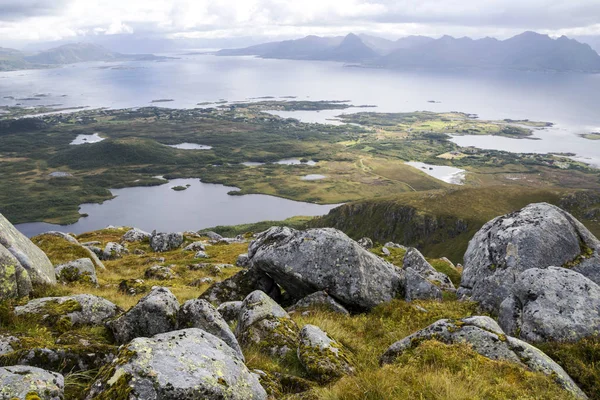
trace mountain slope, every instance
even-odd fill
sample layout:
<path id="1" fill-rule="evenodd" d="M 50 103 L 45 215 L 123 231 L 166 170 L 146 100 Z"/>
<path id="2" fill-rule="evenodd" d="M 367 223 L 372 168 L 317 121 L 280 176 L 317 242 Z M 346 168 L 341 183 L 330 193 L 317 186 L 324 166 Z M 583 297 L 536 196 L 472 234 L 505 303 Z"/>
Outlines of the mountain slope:
<path id="1" fill-rule="evenodd" d="M 324 50 L 321 54 L 315 55 L 315 59 L 347 62 L 357 62 L 369 60 L 377 58 L 378 54 L 371 48 L 364 43 L 361 38 L 354 34 L 348 34 L 339 45 L 333 48 Z"/>

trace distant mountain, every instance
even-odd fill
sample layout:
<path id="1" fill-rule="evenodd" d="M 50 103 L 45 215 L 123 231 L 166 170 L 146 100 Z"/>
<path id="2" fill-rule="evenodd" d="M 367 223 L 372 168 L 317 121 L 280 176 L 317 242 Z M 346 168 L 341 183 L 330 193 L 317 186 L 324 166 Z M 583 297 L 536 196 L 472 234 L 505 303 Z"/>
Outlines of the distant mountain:
<path id="1" fill-rule="evenodd" d="M 119 61 L 142 60 L 159 60 L 168 58 L 147 54 L 123 54 L 111 51 L 101 46 L 89 43 L 73 43 L 46 50 L 33 54 L 26 54 L 17 50 L 12 49 L 0 48 L 0 70 L 13 70 L 39 68 L 45 67 L 83 62 L 100 61 Z"/>
<path id="2" fill-rule="evenodd" d="M 533 32 L 527 32 L 503 41 L 492 38 L 474 40 L 468 37 L 458 38 L 447 36 L 437 39 L 421 36 L 410 36 L 393 41 L 369 35 L 358 35 L 351 34 L 343 38 L 337 37 L 331 38 L 311 36 L 302 39 L 268 43 L 240 49 L 218 51 L 216 55 L 254 55 L 265 58 L 320 60 L 328 60 L 354 63 L 389 68 L 433 68 L 437 69 L 460 68 L 480 68 L 561 71 L 600 72 L 600 55 L 589 46 L 564 36 L 556 39 Z"/>

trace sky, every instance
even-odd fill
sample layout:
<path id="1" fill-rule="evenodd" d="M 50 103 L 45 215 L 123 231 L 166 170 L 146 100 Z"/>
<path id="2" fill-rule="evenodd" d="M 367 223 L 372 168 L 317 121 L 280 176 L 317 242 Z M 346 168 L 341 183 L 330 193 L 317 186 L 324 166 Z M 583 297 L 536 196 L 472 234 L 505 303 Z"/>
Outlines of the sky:
<path id="1" fill-rule="evenodd" d="M 488 36 L 504 38 L 529 30 L 556 36 L 585 37 L 600 44 L 600 0 L 211 0 L 0 0 L 0 47 L 30 47 L 47 43 L 83 41 L 139 43 L 143 40 L 189 42 L 193 39 L 198 43 L 220 43 L 257 42 L 301 37 L 309 34 L 324 35 L 344 35 L 350 32 L 375 34 L 393 39 L 414 34 L 437 36 L 447 34 L 458 37 L 469 36 L 476 38 Z"/>

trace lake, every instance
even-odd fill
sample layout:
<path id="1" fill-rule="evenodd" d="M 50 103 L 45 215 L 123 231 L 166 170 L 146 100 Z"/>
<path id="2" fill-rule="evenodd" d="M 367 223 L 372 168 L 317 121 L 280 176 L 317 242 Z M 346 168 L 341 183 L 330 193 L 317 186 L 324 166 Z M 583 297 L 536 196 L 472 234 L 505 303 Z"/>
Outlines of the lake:
<path id="1" fill-rule="evenodd" d="M 111 192 L 117 197 L 102 204 L 82 204 L 79 211 L 90 216 L 82 218 L 75 224 L 63 226 L 45 223 L 28 223 L 15 226 L 22 232 L 29 237 L 48 231 L 58 230 L 77 234 L 104 228 L 108 225 L 128 226 L 135 227 L 148 231 L 156 230 L 166 232 L 193 230 L 194 231 L 219 225 L 233 225 L 271 220 L 282 220 L 294 216 L 317 216 L 326 214 L 338 205 L 320 205 L 289 200 L 272 196 L 258 195 L 230 196 L 229 192 L 238 188 L 215 184 L 204 183 L 197 179 L 175 179 L 159 186 L 115 189 Z M 184 191 L 175 191 L 170 188 L 177 186 L 185 186 L 189 183 L 190 187 Z"/>

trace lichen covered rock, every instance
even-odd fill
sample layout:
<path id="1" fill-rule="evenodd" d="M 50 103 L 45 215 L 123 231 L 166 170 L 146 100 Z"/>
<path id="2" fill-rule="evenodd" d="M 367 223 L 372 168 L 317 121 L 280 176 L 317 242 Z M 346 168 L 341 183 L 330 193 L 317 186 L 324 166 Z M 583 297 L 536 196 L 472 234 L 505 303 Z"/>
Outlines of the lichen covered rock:
<path id="1" fill-rule="evenodd" d="M 32 283 L 27 271 L 20 263 L 7 249 L 0 245 L 0 300 L 4 300 L 14 298 L 20 298 L 28 296 L 32 289 Z"/>
<path id="2" fill-rule="evenodd" d="M 406 301 L 421 300 L 435 300 L 442 301 L 442 290 L 433 283 L 411 268 L 406 268 L 403 270 L 404 274 L 404 298 Z"/>
<path id="3" fill-rule="evenodd" d="M 352 365 L 345 349 L 340 343 L 330 338 L 326 333 L 316 326 L 312 325 L 305 325 L 300 333 L 299 344 L 297 352 L 298 358 L 311 377 L 321 382 L 329 382 L 345 375 L 354 373 L 354 369 Z"/>
<path id="4" fill-rule="evenodd" d="M 237 321 L 242 307 L 243 301 L 232 301 L 223 303 L 218 306 L 217 310 L 221 315 L 226 322 L 229 323 Z"/>
<path id="5" fill-rule="evenodd" d="M 205 251 L 206 249 L 206 247 L 204 243 L 200 242 L 195 242 L 190 244 L 183 249 L 183 251 L 188 251 L 192 252 Z"/>
<path id="6" fill-rule="evenodd" d="M 151 234 L 142 230 L 135 228 L 133 228 L 124 234 L 122 238 L 122 241 L 131 242 L 141 242 L 146 240 L 150 240 Z"/>
<path id="7" fill-rule="evenodd" d="M 297 302 L 287 310 L 292 311 L 303 309 L 312 308 L 318 308 L 345 315 L 349 315 L 348 310 L 336 301 L 324 291 L 319 291 L 305 297 Z"/>
<path id="8" fill-rule="evenodd" d="M 107 326 L 112 332 L 117 343 L 126 343 L 137 337 L 150 337 L 160 333 L 174 331 L 177 326 L 177 314 L 179 310 L 179 303 L 176 297 L 171 293 L 169 289 L 162 287 L 154 287 L 151 292 L 141 299 L 137 304 L 124 314 L 119 317 L 108 322 Z"/>
<path id="9" fill-rule="evenodd" d="M 112 242 L 108 242 L 103 251 L 101 256 L 102 260 L 113 260 L 121 258 L 129 252 L 126 247 L 118 243 Z"/>
<path id="10" fill-rule="evenodd" d="M 242 301 L 251 293 L 256 290 L 260 290 L 266 293 L 271 297 L 277 300 L 281 297 L 281 293 L 277 284 L 267 275 L 252 268 L 250 269 L 241 271 L 230 278 L 224 280 L 216 283 L 206 290 L 200 297 L 214 304 L 219 304 L 231 301 Z"/>
<path id="11" fill-rule="evenodd" d="M 449 277 L 445 274 L 435 270 L 418 250 L 414 248 L 409 248 L 406 253 L 403 262 L 403 269 L 411 268 L 423 277 L 444 291 L 456 292 L 456 289 Z"/>
<path id="12" fill-rule="evenodd" d="M 144 276 L 146 279 L 165 280 L 169 280 L 174 279 L 176 275 L 171 268 L 164 266 L 156 265 L 151 267 L 150 267 L 145 271 Z"/>
<path id="13" fill-rule="evenodd" d="M 26 366 L 12 366 L 0 368 L 0 399 L 5 400 L 11 400 L 15 399 L 24 400 L 63 400 L 64 396 L 64 379 L 62 375 L 44 370 L 39 368 Z"/>
<path id="14" fill-rule="evenodd" d="M 177 249 L 182 245 L 184 241 L 184 237 L 182 233 L 153 233 L 150 239 L 150 245 L 154 252 L 165 252 Z"/>
<path id="15" fill-rule="evenodd" d="M 255 345 L 265 352 L 273 356 L 284 357 L 289 353 L 296 350 L 298 341 L 298 328 L 296 324 L 290 317 L 287 312 L 272 299 L 262 291 L 254 291 L 244 299 L 240 312 L 238 322 L 235 333 L 240 343 L 245 346 Z"/>
<path id="16" fill-rule="evenodd" d="M 251 373 L 235 351 L 219 338 L 200 329 L 193 328 L 156 335 L 152 338 L 137 338 L 123 348 L 115 361 L 101 370 L 97 381 L 93 384 L 87 400 L 115 399 L 143 400 L 152 399 L 172 400 L 191 399 L 264 400 L 268 397 L 256 375 Z"/>
<path id="17" fill-rule="evenodd" d="M 63 283 L 81 282 L 83 283 L 98 284 L 95 266 L 91 259 L 87 258 L 83 258 L 81 259 L 75 260 L 64 264 L 58 265 L 55 269 L 57 280 Z"/>

